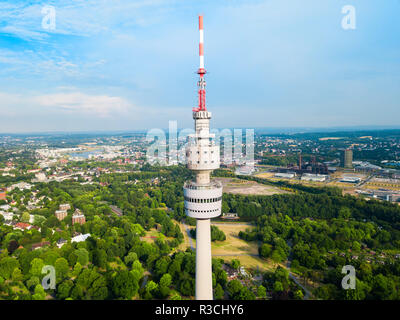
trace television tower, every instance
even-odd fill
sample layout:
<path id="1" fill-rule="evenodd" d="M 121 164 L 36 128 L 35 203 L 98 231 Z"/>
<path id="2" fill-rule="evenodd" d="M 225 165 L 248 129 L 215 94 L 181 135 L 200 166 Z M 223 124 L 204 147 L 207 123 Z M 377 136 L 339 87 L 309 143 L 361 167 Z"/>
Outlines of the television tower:
<path id="1" fill-rule="evenodd" d="M 187 167 L 195 173 L 195 181 L 187 181 L 184 185 L 184 201 L 185 211 L 188 216 L 197 219 L 196 228 L 196 291 L 195 289 L 196 300 L 213 300 L 212 275 L 211 236 L 210 223 L 210 219 L 221 215 L 222 195 L 222 184 L 216 181 L 210 179 L 211 172 L 220 167 L 220 153 L 219 146 L 215 145 L 214 139 L 216 135 L 210 134 L 209 125 L 212 113 L 207 111 L 205 102 L 206 84 L 204 77 L 206 73 L 204 66 L 204 53 L 203 16 L 199 15 L 199 21 L 200 42 L 199 47 L 200 65 L 197 72 L 200 77 L 198 84 L 198 107 L 193 109 L 193 118 L 195 121 L 195 134 L 190 135 L 186 150 L 186 155 Z"/>

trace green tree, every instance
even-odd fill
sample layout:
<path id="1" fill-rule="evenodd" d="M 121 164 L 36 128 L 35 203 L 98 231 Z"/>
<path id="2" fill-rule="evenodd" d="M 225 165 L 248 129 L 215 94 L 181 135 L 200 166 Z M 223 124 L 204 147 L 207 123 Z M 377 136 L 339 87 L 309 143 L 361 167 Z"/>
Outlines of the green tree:
<path id="1" fill-rule="evenodd" d="M 74 276 L 78 276 L 82 270 L 82 267 L 80 263 L 78 262 L 77 262 L 74 267 L 73 272 L 73 274 Z"/>
<path id="2" fill-rule="evenodd" d="M 341 207 L 338 214 L 338 217 L 344 219 L 349 219 L 351 216 L 351 210 L 347 207 Z"/>
<path id="3" fill-rule="evenodd" d="M 268 244 L 264 243 L 264 245 L 263 243 L 259 250 L 259 255 L 262 257 L 267 258 L 271 256 L 272 252 L 272 246 Z"/>
<path id="4" fill-rule="evenodd" d="M 29 222 L 30 218 L 30 214 L 27 212 L 23 212 L 21 216 L 21 221 L 26 223 Z"/>
<path id="5" fill-rule="evenodd" d="M 303 290 L 298 289 L 300 290 L 295 291 L 294 294 L 294 299 L 299 300 L 303 300 L 304 295 L 302 291 Z"/>
<path id="6" fill-rule="evenodd" d="M 84 248 L 80 248 L 76 250 L 75 250 L 74 254 L 75 254 L 77 258 L 76 261 L 80 263 L 81 266 L 85 266 L 88 264 L 89 260 L 89 255 L 88 251 Z"/>
<path id="7" fill-rule="evenodd" d="M 19 268 L 19 263 L 17 259 L 10 257 L 6 257 L 0 260 L 0 276 L 4 278 L 5 279 L 10 279 L 14 271 L 14 269 Z"/>
<path id="8" fill-rule="evenodd" d="M 26 286 L 29 290 L 30 290 L 40 283 L 40 281 L 38 277 L 36 276 L 32 276 L 28 281 L 27 279 Z"/>
<path id="9" fill-rule="evenodd" d="M 168 296 L 170 292 L 170 288 L 169 288 L 172 282 L 172 278 L 170 274 L 167 273 L 163 275 L 160 280 L 159 287 L 160 293 L 162 298 L 164 298 Z"/>
<path id="10" fill-rule="evenodd" d="M 40 258 L 34 258 L 31 262 L 31 267 L 30 271 L 31 275 L 36 276 L 40 278 L 41 278 L 42 274 L 42 268 L 44 267 L 44 263 L 42 259 Z"/>
<path id="11" fill-rule="evenodd" d="M 137 280 L 132 273 L 126 270 L 119 272 L 115 277 L 112 282 L 112 285 L 113 291 L 116 297 L 122 297 L 126 299 L 131 299 L 137 292 L 139 288 L 139 285 Z"/>
<path id="12" fill-rule="evenodd" d="M 103 269 L 105 269 L 107 265 L 107 254 L 105 250 L 103 249 L 96 249 L 93 256 L 93 263 L 97 266 Z"/>
<path id="13" fill-rule="evenodd" d="M 264 286 L 260 285 L 257 289 L 257 296 L 261 298 L 265 298 L 266 296 L 266 288 Z"/>
<path id="14" fill-rule="evenodd" d="M 125 264 L 128 266 L 132 266 L 133 262 L 137 260 L 138 260 L 137 254 L 134 252 L 129 252 L 127 256 L 124 259 Z"/>
<path id="15" fill-rule="evenodd" d="M 278 293 L 283 291 L 284 289 L 282 283 L 282 282 L 279 281 L 275 281 L 274 286 L 274 292 Z"/>
<path id="16" fill-rule="evenodd" d="M 145 287 L 145 299 L 151 299 L 153 296 L 155 292 L 158 288 L 158 286 L 154 281 L 150 280 L 151 281 L 148 281 Z"/>
<path id="17" fill-rule="evenodd" d="M 218 283 L 215 288 L 214 291 L 214 298 L 217 300 L 222 300 L 224 296 L 224 291 L 221 285 Z"/>
<path id="18" fill-rule="evenodd" d="M 240 261 L 236 259 L 232 259 L 231 263 L 231 267 L 236 270 L 240 267 Z"/>
<path id="19" fill-rule="evenodd" d="M 65 299 L 69 297 L 74 284 L 71 280 L 64 280 L 57 288 L 57 298 L 60 299 Z"/>
<path id="20" fill-rule="evenodd" d="M 43 288 L 40 284 L 39 284 L 35 286 L 34 294 L 32 295 L 32 299 L 35 300 L 44 300 L 46 296 L 46 294 Z"/>
<path id="21" fill-rule="evenodd" d="M 227 290 L 231 299 L 237 299 L 243 286 L 242 285 L 239 280 L 231 280 L 227 285 Z"/>
<path id="22" fill-rule="evenodd" d="M 17 282 L 22 281 L 23 279 L 23 275 L 20 269 L 19 268 L 15 268 L 12 274 L 12 281 Z"/>
<path id="23" fill-rule="evenodd" d="M 69 266 L 68 261 L 64 258 L 58 258 L 55 262 L 55 266 L 57 283 L 61 282 L 67 277 L 69 270 Z"/>

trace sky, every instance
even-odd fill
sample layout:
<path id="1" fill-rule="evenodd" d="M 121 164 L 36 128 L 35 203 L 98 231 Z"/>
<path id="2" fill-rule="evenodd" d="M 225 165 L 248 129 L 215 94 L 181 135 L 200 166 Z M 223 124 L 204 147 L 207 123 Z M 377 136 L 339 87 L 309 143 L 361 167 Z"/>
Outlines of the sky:
<path id="1" fill-rule="evenodd" d="M 177 121 L 179 128 L 193 127 L 192 109 L 197 104 L 198 32 L 198 14 L 204 14 L 205 66 L 207 70 L 207 108 L 213 114 L 212 127 L 221 128 L 370 126 L 400 126 L 400 0 L 301 0 L 72 0 L 42 1 L 0 0 L 0 133 L 74 131 L 130 131 L 157 128 L 167 128 L 169 121 Z M 348 15 L 342 12 L 343 7 L 349 5 L 355 8 L 355 29 L 344 29 L 341 22 Z M 49 27 L 48 12 L 49 5 L 55 12 L 54 28 Z"/>

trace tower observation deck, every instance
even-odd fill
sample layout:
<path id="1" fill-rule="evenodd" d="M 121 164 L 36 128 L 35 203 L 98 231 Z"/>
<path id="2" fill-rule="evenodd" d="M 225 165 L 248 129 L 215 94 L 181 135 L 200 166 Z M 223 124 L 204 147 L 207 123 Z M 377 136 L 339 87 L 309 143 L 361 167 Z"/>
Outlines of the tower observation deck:
<path id="1" fill-rule="evenodd" d="M 193 109 L 193 118 L 195 122 L 195 133 L 189 137 L 186 152 L 187 167 L 194 172 L 196 177 L 194 181 L 187 181 L 184 185 L 184 205 L 186 214 L 190 217 L 197 219 L 196 228 L 196 300 L 213 300 L 212 283 L 211 242 L 210 219 L 221 215 L 222 199 L 222 184 L 216 181 L 212 181 L 210 177 L 212 171 L 220 167 L 220 151 L 219 146 L 215 144 L 214 140 L 215 136 L 210 133 L 210 126 L 211 112 L 207 111 L 205 103 L 205 84 L 204 76 L 206 72 L 204 68 L 203 29 L 203 17 L 199 15 L 200 47 L 200 67 L 197 73 L 201 76 L 198 82 L 199 107 Z"/>

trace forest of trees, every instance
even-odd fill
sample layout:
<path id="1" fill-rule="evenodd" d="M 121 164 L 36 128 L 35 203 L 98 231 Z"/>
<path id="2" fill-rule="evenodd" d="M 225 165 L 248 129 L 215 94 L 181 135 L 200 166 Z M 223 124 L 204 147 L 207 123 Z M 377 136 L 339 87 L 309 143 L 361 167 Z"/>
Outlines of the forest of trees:
<path id="1" fill-rule="evenodd" d="M 222 241 L 226 240 L 226 236 L 224 232 L 217 227 L 212 225 L 211 228 L 211 241 Z M 193 238 L 196 238 L 196 228 L 190 230 L 190 233 Z"/>
<path id="2" fill-rule="evenodd" d="M 32 224 L 41 229 L 18 230 L 0 220 L 0 299 L 43 299 L 50 297 L 57 299 L 183 299 L 194 295 L 195 254 L 192 250 L 177 250 L 184 238 L 177 221 L 193 224 L 194 220 L 186 217 L 183 204 L 183 182 L 191 177 L 191 173 L 182 166 L 156 168 L 147 166 L 136 172 L 105 174 L 94 178 L 95 184 L 81 184 L 73 179 L 64 182 L 34 183 L 32 190 L 14 190 L 7 195 L 15 201 L 15 207 L 21 214 L 21 221 L 27 221 L 32 214 L 35 218 Z M 375 200 L 367 201 L 350 196 L 342 196 L 340 190 L 333 188 L 317 188 L 284 183 L 277 185 L 292 193 L 269 196 L 250 196 L 223 194 L 223 212 L 236 212 L 242 218 L 252 221 L 255 227 L 239 233 L 240 238 L 258 244 L 260 257 L 283 264 L 289 258 L 293 272 L 320 284 L 314 291 L 315 297 L 325 299 L 399 299 L 400 277 L 400 260 L 395 257 L 400 248 L 400 206 Z M 213 285 L 215 298 L 246 299 L 265 298 L 267 294 L 273 299 L 302 299 L 304 293 L 289 278 L 287 271 L 283 268 L 264 273 L 261 286 L 251 289 L 237 280 L 228 281 L 223 259 L 213 259 Z M 348 263 L 357 269 L 357 290 L 349 291 L 341 289 L 342 267 Z M 54 265 L 57 271 L 57 290 L 44 290 L 40 283 L 45 275 L 41 273 L 43 265 Z M 62 222 L 53 215 L 62 202 L 72 204 L 68 215 Z M 87 222 L 83 225 L 71 225 L 71 215 L 77 207 L 83 212 Z M 28 211 L 27 204 L 34 191 L 43 208 Z M 222 241 L 227 237 L 214 225 L 211 231 L 213 240 Z M 70 239 L 78 233 L 91 234 L 85 242 L 71 243 Z M 153 230 L 159 230 L 157 238 L 150 241 L 144 239 L 145 235 Z M 32 245 L 46 240 L 50 245 L 31 251 Z M 119 216 L 112 212 L 110 204 L 122 209 L 123 215 Z M 68 241 L 60 248 L 56 245 L 61 238 Z"/>
<path id="3" fill-rule="evenodd" d="M 399 299 L 400 277 L 400 259 L 389 252 L 398 252 L 400 248 L 400 233 L 399 226 L 400 208 L 393 204 L 373 200 L 367 201 L 348 196 L 335 196 L 324 194 L 303 193 L 297 194 L 266 196 L 251 196 L 225 195 L 224 199 L 232 212 L 238 212 L 240 216 L 256 218 L 254 229 L 239 233 L 239 237 L 247 241 L 256 241 L 260 243 L 259 256 L 279 262 L 283 262 L 290 258 L 292 269 L 306 277 L 323 284 L 314 291 L 317 297 L 324 299 Z M 341 281 L 343 277 L 341 270 L 344 265 L 353 265 L 357 271 L 357 290 L 346 291 L 341 288 Z"/>

